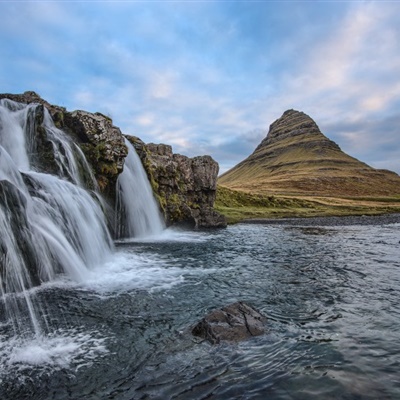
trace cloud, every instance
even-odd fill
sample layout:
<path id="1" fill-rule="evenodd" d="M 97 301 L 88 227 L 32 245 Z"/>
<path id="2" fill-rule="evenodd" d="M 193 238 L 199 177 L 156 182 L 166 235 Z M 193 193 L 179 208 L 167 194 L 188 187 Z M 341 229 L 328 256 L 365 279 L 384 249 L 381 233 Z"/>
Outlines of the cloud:
<path id="1" fill-rule="evenodd" d="M 368 2 L 346 3 L 293 3 L 289 9 L 285 3 L 215 2 L 143 3 L 139 2 L 69 3 L 56 2 L 14 3 L 0 4 L 0 49 L 4 55 L 0 64 L 0 84 L 8 92 L 35 90 L 49 101 L 73 109 L 81 108 L 110 115 L 123 132 L 141 137 L 146 142 L 166 142 L 172 144 L 176 151 L 189 155 L 210 153 L 226 169 L 247 157 L 263 138 L 269 125 L 288 108 L 300 109 L 315 119 L 322 131 L 352 155 L 367 162 L 380 163 L 390 159 L 392 153 L 400 150 L 396 140 L 397 130 L 392 121 L 400 105 L 400 84 L 398 80 L 400 65 L 400 26 L 397 20 L 400 13 L 400 5 L 396 3 Z M 380 131 L 380 136 L 373 141 L 373 129 Z M 391 144 L 391 152 L 383 145 L 379 147 L 378 142 Z"/>
<path id="2" fill-rule="evenodd" d="M 273 105 L 265 115 L 270 122 L 279 117 L 284 109 L 295 108 L 304 111 L 314 118 L 324 133 L 341 144 L 344 150 L 362 160 L 372 163 L 384 156 L 386 150 L 376 145 L 381 141 L 389 140 L 399 153 L 400 149 L 397 143 L 398 129 L 388 129 L 388 122 L 400 105 L 400 88 L 397 71 L 400 64 L 400 43 L 395 38 L 400 36 L 400 26 L 395 22 L 400 10 L 399 4 L 363 3 L 352 5 L 348 10 L 346 15 L 326 34 L 321 39 L 311 40 L 303 50 L 301 62 L 294 60 L 292 69 L 286 69 L 281 76 L 282 85 L 273 100 Z M 387 132 L 386 138 L 379 134 L 383 131 Z M 368 139 L 375 133 L 374 142 Z M 348 130 L 341 131 L 345 124 Z M 369 152 L 361 151 L 369 147 Z"/>

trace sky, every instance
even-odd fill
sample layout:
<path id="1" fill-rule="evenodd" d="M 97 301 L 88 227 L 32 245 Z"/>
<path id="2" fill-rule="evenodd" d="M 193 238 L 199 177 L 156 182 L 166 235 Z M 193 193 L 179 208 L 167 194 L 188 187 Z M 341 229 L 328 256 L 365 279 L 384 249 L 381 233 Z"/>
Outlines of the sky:
<path id="1" fill-rule="evenodd" d="M 220 164 L 220 173 L 224 172 L 251 154 L 268 132 L 269 125 L 288 109 L 303 111 L 314 119 L 324 134 L 339 145 L 342 150 L 374 167 L 400 171 L 400 1 L 223 1 L 123 1 L 38 1 L 0 0 L 0 93 L 21 93 L 31 89 L 51 103 L 65 107 L 70 111 L 81 109 L 110 116 L 123 133 L 137 136 L 146 142 L 171 144 L 174 152 L 190 156 L 209 154 Z"/>

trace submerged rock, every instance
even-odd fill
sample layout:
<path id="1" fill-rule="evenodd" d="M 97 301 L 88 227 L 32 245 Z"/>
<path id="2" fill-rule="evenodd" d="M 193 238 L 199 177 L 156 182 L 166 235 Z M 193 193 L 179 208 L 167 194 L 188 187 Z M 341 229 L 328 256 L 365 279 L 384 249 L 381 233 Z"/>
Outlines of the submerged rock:
<path id="1" fill-rule="evenodd" d="M 213 311 L 204 317 L 192 330 L 193 335 L 206 339 L 214 345 L 223 341 L 236 342 L 248 339 L 248 338 L 261 335 L 265 332 L 264 325 L 267 318 L 248 305 L 242 302 L 237 302 Z"/>

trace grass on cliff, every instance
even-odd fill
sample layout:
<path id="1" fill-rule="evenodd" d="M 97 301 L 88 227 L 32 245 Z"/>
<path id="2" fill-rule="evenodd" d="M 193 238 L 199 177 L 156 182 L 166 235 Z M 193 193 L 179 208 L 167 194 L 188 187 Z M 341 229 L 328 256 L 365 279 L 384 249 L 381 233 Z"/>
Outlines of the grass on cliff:
<path id="1" fill-rule="evenodd" d="M 215 209 L 225 216 L 230 224 L 239 222 L 245 219 L 279 218 L 288 217 L 336 216 L 357 215 L 375 215 L 387 213 L 400 212 L 400 199 L 396 196 L 390 199 L 384 198 L 365 198 L 361 201 L 350 199 L 331 199 L 327 198 L 323 199 L 317 198 L 311 200 L 297 197 L 289 197 L 272 195 L 256 194 L 229 189 L 223 186 L 219 185 L 217 191 L 217 195 L 215 205 Z"/>

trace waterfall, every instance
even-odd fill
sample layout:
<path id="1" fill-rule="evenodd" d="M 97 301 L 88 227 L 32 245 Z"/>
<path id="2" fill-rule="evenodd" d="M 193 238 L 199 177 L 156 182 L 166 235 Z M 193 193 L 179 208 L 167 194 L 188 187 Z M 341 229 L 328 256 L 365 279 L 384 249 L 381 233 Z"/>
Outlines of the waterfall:
<path id="1" fill-rule="evenodd" d="M 83 154 L 68 138 L 63 131 L 56 128 L 47 110 L 37 104 L 26 105 L 3 99 L 0 104 L 0 292 L 2 300 L 0 304 L 0 318 L 4 315 L 16 334 L 33 333 L 40 335 L 46 323 L 44 305 L 36 303 L 28 290 L 61 274 L 77 281 L 83 281 L 89 270 L 104 262 L 111 252 L 113 246 L 100 205 L 83 186 L 88 179 L 94 187 L 94 179 Z M 50 149 L 54 162 L 52 174 L 45 173 L 47 168 L 42 162 L 38 140 L 38 132 L 44 136 L 39 139 L 51 144 L 46 149 Z"/>
<path id="2" fill-rule="evenodd" d="M 117 236 L 121 238 L 125 237 L 132 238 L 141 238 L 158 235 L 166 228 L 158 206 L 153 194 L 152 188 L 140 159 L 131 143 L 125 138 L 125 143 L 128 148 L 128 154 L 126 158 L 123 171 L 120 175 L 117 182 L 117 196 L 116 213 L 117 217 L 116 230 Z"/>

